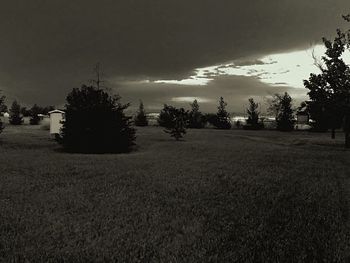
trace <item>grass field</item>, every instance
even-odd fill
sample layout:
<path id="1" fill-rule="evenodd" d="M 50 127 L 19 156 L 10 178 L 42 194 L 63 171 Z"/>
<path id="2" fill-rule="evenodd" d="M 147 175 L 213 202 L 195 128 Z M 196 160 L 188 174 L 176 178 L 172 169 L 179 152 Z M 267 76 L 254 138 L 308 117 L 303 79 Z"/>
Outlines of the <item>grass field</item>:
<path id="1" fill-rule="evenodd" d="M 281 133 L 273 131 L 263 131 L 259 132 L 235 130 L 224 131 L 209 129 L 189 130 L 184 141 L 176 142 L 157 127 L 138 128 L 137 149 L 130 154 L 108 155 L 87 155 L 63 153 L 46 131 L 30 126 L 13 127 L 8 126 L 0 136 L 0 261 L 61 262 L 119 261 L 138 262 L 346 262 L 349 258 L 350 151 L 343 150 L 343 136 L 335 141 L 331 141 L 328 134 L 310 134 L 306 132 Z"/>

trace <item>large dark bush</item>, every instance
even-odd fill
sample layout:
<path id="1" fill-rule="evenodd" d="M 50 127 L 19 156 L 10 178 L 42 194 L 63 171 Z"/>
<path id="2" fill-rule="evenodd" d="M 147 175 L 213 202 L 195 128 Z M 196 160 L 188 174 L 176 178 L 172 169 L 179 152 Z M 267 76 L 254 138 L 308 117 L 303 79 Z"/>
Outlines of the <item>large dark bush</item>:
<path id="1" fill-rule="evenodd" d="M 130 151 L 135 139 L 135 131 L 131 126 L 131 117 L 125 116 L 124 111 L 130 104 L 121 105 L 119 96 L 112 96 L 103 90 L 90 86 L 83 85 L 80 89 L 75 88 L 67 97 L 67 102 L 65 108 L 65 120 L 63 123 L 62 133 L 59 141 L 63 146 L 65 150 L 70 152 L 93 153 L 117 153 Z"/>

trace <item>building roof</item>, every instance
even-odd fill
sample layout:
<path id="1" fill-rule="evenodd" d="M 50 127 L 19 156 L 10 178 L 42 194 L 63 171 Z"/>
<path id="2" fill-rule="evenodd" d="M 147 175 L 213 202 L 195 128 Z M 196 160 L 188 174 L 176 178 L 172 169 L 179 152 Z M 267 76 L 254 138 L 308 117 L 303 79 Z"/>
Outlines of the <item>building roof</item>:
<path id="1" fill-rule="evenodd" d="M 63 114 L 66 112 L 56 109 L 54 110 L 53 110 L 49 112 L 48 113 L 48 114 L 59 113 Z"/>

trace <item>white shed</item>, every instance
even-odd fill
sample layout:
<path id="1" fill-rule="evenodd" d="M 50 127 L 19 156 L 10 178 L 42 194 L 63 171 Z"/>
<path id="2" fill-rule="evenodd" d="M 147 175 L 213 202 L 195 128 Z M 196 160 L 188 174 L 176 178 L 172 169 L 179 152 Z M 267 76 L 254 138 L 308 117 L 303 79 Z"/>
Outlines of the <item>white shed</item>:
<path id="1" fill-rule="evenodd" d="M 58 109 L 48 112 L 50 116 L 50 134 L 59 134 L 63 124 L 62 123 L 63 119 L 64 121 L 64 116 L 65 112 L 60 110 L 56 110 Z"/>

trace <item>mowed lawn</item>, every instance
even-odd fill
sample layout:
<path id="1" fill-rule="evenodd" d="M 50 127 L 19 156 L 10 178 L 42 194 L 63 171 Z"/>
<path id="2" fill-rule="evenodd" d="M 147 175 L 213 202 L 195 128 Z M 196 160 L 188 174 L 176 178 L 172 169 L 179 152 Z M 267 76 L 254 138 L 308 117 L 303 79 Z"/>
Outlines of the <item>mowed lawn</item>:
<path id="1" fill-rule="evenodd" d="M 274 131 L 252 131 L 232 130 L 224 131 L 211 129 L 189 130 L 184 141 L 177 142 L 157 127 L 137 128 L 137 149 L 129 154 L 88 155 L 63 153 L 46 131 L 34 126 L 8 127 L 0 136 L 0 261 L 63 262 L 117 261 L 122 262 L 346 262 L 349 256 L 350 151 L 343 150 L 343 135 L 333 142 L 327 134 L 315 134 L 304 132 L 283 133 Z"/>

